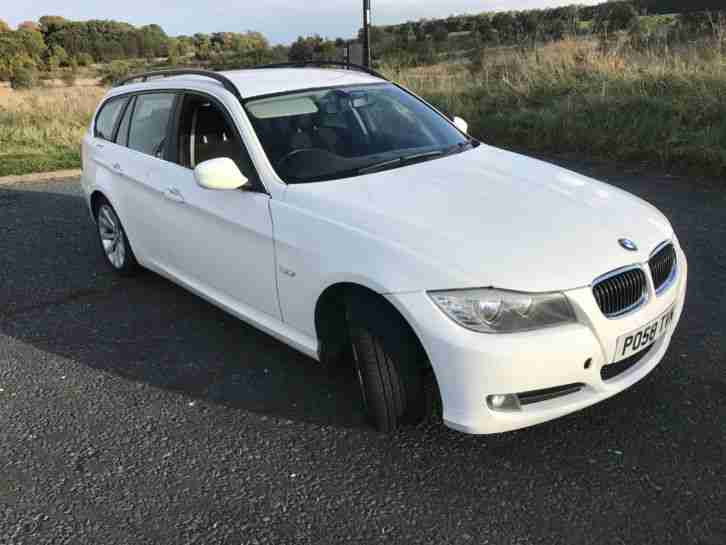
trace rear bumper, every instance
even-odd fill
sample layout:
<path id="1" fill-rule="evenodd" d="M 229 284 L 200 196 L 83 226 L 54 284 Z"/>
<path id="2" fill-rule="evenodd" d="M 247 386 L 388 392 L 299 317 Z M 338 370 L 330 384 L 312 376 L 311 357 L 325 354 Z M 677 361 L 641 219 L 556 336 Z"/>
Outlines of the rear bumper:
<path id="1" fill-rule="evenodd" d="M 657 296 L 651 286 L 651 296 L 646 304 L 632 314 L 616 319 L 607 319 L 601 313 L 589 287 L 566 292 L 578 317 L 578 323 L 531 332 L 505 335 L 491 335 L 476 333 L 460 327 L 443 314 L 424 293 L 393 294 L 387 297 L 402 312 L 419 336 L 433 366 L 443 401 L 443 417 L 447 426 L 466 433 L 479 434 L 499 433 L 526 427 L 554 419 L 584 408 L 612 396 L 638 382 L 657 366 L 666 353 L 684 305 L 687 281 L 687 263 L 684 253 L 677 247 L 679 261 L 678 278 L 667 291 Z M 608 380 L 601 378 L 601 368 L 613 361 L 617 338 L 646 324 L 674 305 L 675 309 L 674 321 L 669 332 L 658 340 L 641 360 L 622 373 Z M 526 404 L 516 411 L 493 410 L 485 402 L 489 395 L 529 392 L 574 384 L 583 385 L 579 390 L 562 396 Z"/>

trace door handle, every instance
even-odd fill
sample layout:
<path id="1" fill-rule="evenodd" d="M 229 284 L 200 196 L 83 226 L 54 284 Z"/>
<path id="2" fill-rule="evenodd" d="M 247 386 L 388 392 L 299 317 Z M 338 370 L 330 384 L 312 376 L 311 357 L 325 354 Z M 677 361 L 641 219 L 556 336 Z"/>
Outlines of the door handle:
<path id="1" fill-rule="evenodd" d="M 96 142 L 95 147 L 100 150 L 104 149 L 105 145 L 102 143 L 97 143 Z"/>
<path id="2" fill-rule="evenodd" d="M 120 164 L 118 163 L 114 163 L 112 166 L 113 169 L 118 172 L 122 172 L 122 169 Z"/>
<path id="3" fill-rule="evenodd" d="M 175 187 L 168 187 L 164 192 L 164 196 L 169 200 L 180 203 L 184 203 L 185 200 L 179 189 Z"/>

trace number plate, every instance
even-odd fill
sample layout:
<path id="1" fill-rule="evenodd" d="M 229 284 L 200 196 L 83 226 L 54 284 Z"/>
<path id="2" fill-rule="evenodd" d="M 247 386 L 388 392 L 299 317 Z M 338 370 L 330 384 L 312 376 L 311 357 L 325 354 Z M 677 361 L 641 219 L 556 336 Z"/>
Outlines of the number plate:
<path id="1" fill-rule="evenodd" d="M 615 358 L 612 363 L 618 362 L 642 351 L 649 347 L 669 331 L 673 323 L 675 307 L 673 306 L 659 317 L 653 321 L 638 329 L 624 335 L 618 338 Z"/>

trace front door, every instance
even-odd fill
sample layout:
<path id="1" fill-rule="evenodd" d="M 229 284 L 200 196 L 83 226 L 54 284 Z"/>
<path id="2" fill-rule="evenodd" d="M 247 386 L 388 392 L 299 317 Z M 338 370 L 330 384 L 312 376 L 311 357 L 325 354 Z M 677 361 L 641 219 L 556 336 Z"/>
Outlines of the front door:
<path id="1" fill-rule="evenodd" d="M 165 250 L 164 259 L 171 273 L 184 283 L 222 304 L 247 313 L 249 308 L 280 320 L 276 286 L 273 229 L 268 195 L 254 184 L 256 175 L 244 145 L 231 119 L 220 104 L 200 95 L 188 95 L 184 100 L 173 140 L 176 150 L 176 164 L 170 163 L 164 177 L 163 192 L 167 202 L 167 211 L 161 219 L 163 230 L 171 242 Z M 203 189 L 196 182 L 192 168 L 201 162 L 218 157 L 231 157 L 253 184 L 253 189 L 222 191 Z"/>

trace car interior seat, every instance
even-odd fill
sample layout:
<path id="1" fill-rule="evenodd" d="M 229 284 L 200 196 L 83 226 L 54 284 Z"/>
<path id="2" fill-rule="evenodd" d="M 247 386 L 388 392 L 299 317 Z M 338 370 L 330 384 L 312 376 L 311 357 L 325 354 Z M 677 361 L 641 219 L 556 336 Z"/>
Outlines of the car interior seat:
<path id="1" fill-rule="evenodd" d="M 208 103 L 199 105 L 195 113 L 192 129 L 192 143 L 191 166 L 193 167 L 202 162 L 211 159 L 222 157 L 228 157 L 237 161 L 239 154 L 239 145 L 234 134 L 229 128 L 225 118 L 217 108 Z"/>

